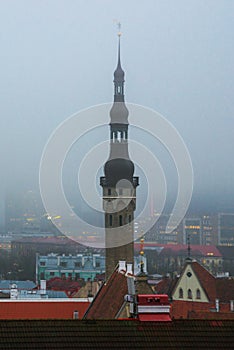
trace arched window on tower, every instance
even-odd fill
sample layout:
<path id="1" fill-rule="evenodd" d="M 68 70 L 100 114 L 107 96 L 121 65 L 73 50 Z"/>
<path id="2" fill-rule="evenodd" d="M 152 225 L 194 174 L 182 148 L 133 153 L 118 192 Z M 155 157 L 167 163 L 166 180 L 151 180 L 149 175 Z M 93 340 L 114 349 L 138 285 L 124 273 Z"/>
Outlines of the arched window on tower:
<path id="1" fill-rule="evenodd" d="M 119 217 L 119 226 L 122 226 L 123 224 L 123 218 L 121 214 Z"/>
<path id="2" fill-rule="evenodd" d="M 183 289 L 181 287 L 179 290 L 179 298 L 183 298 Z"/>
<path id="3" fill-rule="evenodd" d="M 113 222 L 113 218 L 111 214 L 109 217 L 109 226 L 112 226 Z"/>
<path id="4" fill-rule="evenodd" d="M 196 299 L 201 299 L 201 294 L 200 289 L 197 289 L 196 292 Z"/>
<path id="5" fill-rule="evenodd" d="M 188 289 L 188 293 L 187 297 L 188 299 L 192 299 L 192 293 L 191 289 Z"/>

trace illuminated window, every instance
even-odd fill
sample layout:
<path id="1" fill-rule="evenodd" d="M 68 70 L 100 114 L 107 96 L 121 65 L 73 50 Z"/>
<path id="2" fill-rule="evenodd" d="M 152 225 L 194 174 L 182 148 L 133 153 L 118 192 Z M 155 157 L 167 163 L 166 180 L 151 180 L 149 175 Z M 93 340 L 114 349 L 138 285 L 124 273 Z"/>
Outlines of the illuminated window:
<path id="1" fill-rule="evenodd" d="M 181 287 L 179 290 L 179 298 L 183 298 L 183 289 Z"/>

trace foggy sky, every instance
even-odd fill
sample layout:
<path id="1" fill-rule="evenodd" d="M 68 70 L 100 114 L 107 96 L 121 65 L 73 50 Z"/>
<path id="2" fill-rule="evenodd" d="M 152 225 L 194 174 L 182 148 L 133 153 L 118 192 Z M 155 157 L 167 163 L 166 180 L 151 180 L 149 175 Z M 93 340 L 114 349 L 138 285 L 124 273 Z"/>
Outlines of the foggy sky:
<path id="1" fill-rule="evenodd" d="M 3 200 L 5 188 L 13 186 L 27 188 L 38 187 L 38 170 L 41 155 L 46 142 L 53 130 L 65 119 L 81 109 L 98 104 L 113 101 L 113 72 L 116 66 L 117 30 L 113 20 L 118 19 L 122 24 L 122 44 L 121 48 L 122 64 L 126 74 L 126 100 L 155 109 L 169 120 L 177 129 L 185 141 L 192 159 L 194 170 L 194 192 L 197 197 L 212 194 L 234 195 L 234 163 L 233 159 L 234 139 L 233 67 L 234 57 L 233 41 L 234 23 L 233 19 L 234 2 L 230 0 L 148 0 L 144 1 L 130 0 L 100 0 L 40 1 L 11 0 L 0 2 L 0 29 L 1 63 L 0 95 L 1 131 L 0 145 L 1 171 L 0 196 Z"/>

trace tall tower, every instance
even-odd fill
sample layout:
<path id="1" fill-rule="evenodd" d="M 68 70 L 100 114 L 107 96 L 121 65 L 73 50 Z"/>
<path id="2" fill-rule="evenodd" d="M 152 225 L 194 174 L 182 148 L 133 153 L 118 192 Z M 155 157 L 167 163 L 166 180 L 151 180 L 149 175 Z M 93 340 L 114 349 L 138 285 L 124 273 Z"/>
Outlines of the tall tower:
<path id="1" fill-rule="evenodd" d="M 134 255 L 134 247 L 133 243 L 134 239 L 134 213 L 136 206 L 136 188 L 139 184 L 138 177 L 134 177 L 134 163 L 130 160 L 128 150 L 128 110 L 125 104 L 124 95 L 124 72 L 121 66 L 120 53 L 120 38 L 121 34 L 119 32 L 118 37 L 118 58 L 117 67 L 114 73 L 114 102 L 110 112 L 110 154 L 108 159 L 104 166 L 104 172 L 105 176 L 100 178 L 100 184 L 103 188 L 103 206 L 105 213 L 105 232 L 106 254 L 106 279 L 111 275 L 119 261 L 124 260 L 128 263 L 133 263 Z"/>

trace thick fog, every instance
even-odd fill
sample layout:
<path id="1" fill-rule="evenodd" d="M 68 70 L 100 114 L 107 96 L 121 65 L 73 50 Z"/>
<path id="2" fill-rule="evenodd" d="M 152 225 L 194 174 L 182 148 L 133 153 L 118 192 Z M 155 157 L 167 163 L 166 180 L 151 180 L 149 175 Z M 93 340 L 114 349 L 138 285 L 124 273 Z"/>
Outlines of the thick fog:
<path id="1" fill-rule="evenodd" d="M 184 140 L 190 153 L 194 170 L 194 198 L 205 200 L 229 202 L 234 194 L 234 163 L 233 159 L 234 139 L 234 104 L 233 100 L 234 86 L 234 56 L 233 41 L 234 23 L 233 19 L 234 1 L 206 0 L 148 0 L 144 1 L 122 0 L 62 1 L 58 0 L 40 1 L 11 0 L 0 2 L 1 90 L 0 116 L 1 124 L 0 152 L 1 162 L 1 175 L 0 190 L 2 219 L 5 194 L 8 189 L 38 189 L 38 179 L 40 159 L 47 140 L 58 125 L 71 115 L 82 109 L 95 105 L 113 101 L 113 74 L 117 60 L 117 30 L 116 20 L 122 23 L 121 52 L 122 65 L 125 71 L 125 89 L 126 101 L 149 107 L 157 111 L 172 123 Z M 106 127 L 106 134 L 105 139 L 109 138 L 109 132 Z M 176 170 L 172 166 L 168 168 L 172 173 Z M 77 164 L 81 157 L 77 154 Z M 107 114 L 106 123 L 110 122 Z M 142 135 L 142 143 L 146 136 Z M 95 144 L 95 136 L 91 144 Z M 149 140 L 145 140 L 149 148 Z"/>

